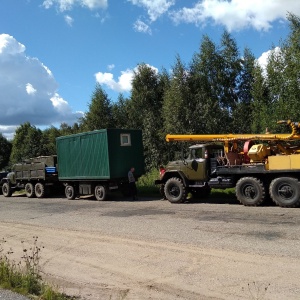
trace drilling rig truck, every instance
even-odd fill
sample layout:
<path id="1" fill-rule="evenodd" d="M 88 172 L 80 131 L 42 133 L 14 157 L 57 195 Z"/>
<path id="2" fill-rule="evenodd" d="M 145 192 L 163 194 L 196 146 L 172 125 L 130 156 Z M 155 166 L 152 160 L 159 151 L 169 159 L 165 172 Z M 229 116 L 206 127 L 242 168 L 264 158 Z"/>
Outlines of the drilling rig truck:
<path id="1" fill-rule="evenodd" d="M 199 143 L 189 147 L 188 156 L 168 163 L 160 179 L 155 181 L 155 184 L 160 184 L 163 189 L 166 198 L 172 203 L 180 203 L 185 202 L 189 193 L 197 197 L 208 195 L 212 188 L 220 189 L 235 188 L 236 197 L 244 206 L 257 206 L 262 204 L 270 197 L 274 203 L 282 207 L 299 207 L 300 201 L 300 123 L 289 121 L 278 121 L 278 124 L 287 124 L 291 129 L 291 133 L 285 134 L 214 134 L 192 135 L 177 135 L 169 134 L 165 137 L 167 142 L 179 141 L 184 142 L 195 142 Z"/>

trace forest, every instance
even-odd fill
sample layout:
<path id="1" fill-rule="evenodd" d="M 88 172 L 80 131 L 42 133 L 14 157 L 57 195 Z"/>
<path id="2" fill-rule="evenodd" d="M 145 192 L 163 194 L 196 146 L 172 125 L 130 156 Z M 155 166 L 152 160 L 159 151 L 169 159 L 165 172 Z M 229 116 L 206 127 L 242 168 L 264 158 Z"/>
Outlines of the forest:
<path id="1" fill-rule="evenodd" d="M 193 55 L 188 63 L 183 62 L 179 56 L 175 57 L 171 72 L 164 69 L 159 73 L 145 63 L 139 63 L 133 76 L 131 95 L 126 98 L 120 93 L 116 101 L 112 101 L 100 85 L 96 85 L 84 116 L 71 126 L 63 122 L 58 129 L 53 126 L 43 130 L 27 122 L 18 127 L 12 140 L 7 140 L 0 132 L 0 169 L 8 169 L 15 163 L 31 157 L 56 154 L 55 138 L 60 136 L 106 128 L 122 128 L 141 129 L 143 133 L 144 154 L 147 171 L 166 163 L 179 146 L 175 144 L 166 144 L 165 134 L 246 133 L 264 133 L 267 127 L 272 132 L 282 132 L 282 127 L 277 127 L 277 120 L 287 120 L 300 121 L 299 99 L 300 93 L 300 17 L 289 13 L 287 17 L 289 24 L 289 33 L 286 39 L 281 41 L 279 47 L 273 48 L 265 68 L 260 66 L 249 48 L 240 51 L 235 40 L 228 31 L 224 31 L 218 44 L 214 43 L 207 34 L 203 36 L 199 48 Z"/>

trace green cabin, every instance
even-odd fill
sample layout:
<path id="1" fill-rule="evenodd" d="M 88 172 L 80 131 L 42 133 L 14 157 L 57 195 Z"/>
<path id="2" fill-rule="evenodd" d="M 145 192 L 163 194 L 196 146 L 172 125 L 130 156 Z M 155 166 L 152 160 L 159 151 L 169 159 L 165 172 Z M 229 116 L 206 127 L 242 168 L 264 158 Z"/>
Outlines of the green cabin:
<path id="1" fill-rule="evenodd" d="M 110 129 L 102 129 L 93 131 L 66 136 L 59 137 L 56 139 L 58 167 L 59 180 L 117 180 L 127 178 L 127 173 L 131 167 L 135 167 L 135 176 L 138 177 L 144 174 L 144 160 L 143 153 L 142 130 Z"/>

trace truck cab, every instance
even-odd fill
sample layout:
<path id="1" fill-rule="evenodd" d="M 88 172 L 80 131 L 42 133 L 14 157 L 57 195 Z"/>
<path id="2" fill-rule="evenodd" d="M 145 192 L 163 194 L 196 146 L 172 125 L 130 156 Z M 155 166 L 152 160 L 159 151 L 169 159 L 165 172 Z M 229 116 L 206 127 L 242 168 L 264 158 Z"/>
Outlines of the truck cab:
<path id="1" fill-rule="evenodd" d="M 211 143 L 205 144 L 197 144 L 189 147 L 187 155 L 182 155 L 180 159 L 168 163 L 164 173 L 160 180 L 156 180 L 154 184 L 161 184 L 166 198 L 173 203 L 179 203 L 184 202 L 189 192 L 196 196 L 202 196 L 210 194 L 210 187 L 207 185 L 209 180 L 216 171 L 218 163 L 218 157 L 224 156 L 224 148 L 223 144 Z"/>

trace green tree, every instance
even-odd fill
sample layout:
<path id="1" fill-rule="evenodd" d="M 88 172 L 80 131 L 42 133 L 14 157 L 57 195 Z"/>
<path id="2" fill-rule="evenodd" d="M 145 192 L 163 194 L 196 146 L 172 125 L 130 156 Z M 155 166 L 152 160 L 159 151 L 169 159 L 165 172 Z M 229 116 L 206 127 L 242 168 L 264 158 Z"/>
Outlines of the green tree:
<path id="1" fill-rule="evenodd" d="M 42 131 L 34 126 L 27 122 L 17 127 L 14 138 L 12 142 L 12 149 L 11 153 L 10 158 L 11 163 L 21 162 L 22 160 L 43 155 L 44 155 L 44 151 L 43 146 L 41 142 L 43 135 Z"/>
<path id="2" fill-rule="evenodd" d="M 182 133 L 186 132 L 188 126 L 188 122 L 186 113 L 188 104 L 187 97 L 189 94 L 189 88 L 187 82 L 188 72 L 180 57 L 177 55 L 175 64 L 172 68 L 172 74 L 169 86 L 166 90 L 164 94 L 164 100 L 162 110 L 163 110 L 164 128 L 166 133 L 173 134 L 178 133 Z"/>
<path id="3" fill-rule="evenodd" d="M 241 61 L 239 51 L 236 42 L 228 32 L 224 30 L 221 40 L 221 45 L 218 56 L 221 64 L 219 72 L 220 76 L 218 78 L 218 95 L 220 100 L 220 104 L 222 108 L 227 110 L 229 118 L 232 118 L 232 114 L 234 111 L 238 102 L 238 97 L 237 93 L 238 91 L 237 86 L 238 80 L 241 70 Z"/>
<path id="4" fill-rule="evenodd" d="M 80 121 L 80 127 L 82 131 L 90 131 L 100 129 L 113 127 L 111 109 L 112 109 L 110 100 L 105 92 L 99 84 L 97 84 L 94 91 L 92 96 L 91 101 L 88 106 L 88 110 L 85 114 Z"/>
<path id="5" fill-rule="evenodd" d="M 267 80 L 270 91 L 270 96 L 275 107 L 274 114 L 276 119 L 285 119 L 300 120 L 299 104 L 300 84 L 299 85 L 300 71 L 300 18 L 290 13 L 288 16 L 290 32 L 286 40 L 282 42 L 280 48 L 273 49 L 272 55 L 270 55 L 267 67 Z"/>
<path id="6" fill-rule="evenodd" d="M 5 168 L 9 165 L 9 160 L 11 152 L 12 147 L 12 143 L 5 138 L 2 134 L 1 132 L 0 134 L 0 170 L 4 169 Z"/>
<path id="7" fill-rule="evenodd" d="M 249 48 L 245 48 L 243 57 L 241 60 L 241 69 L 237 86 L 237 102 L 232 114 L 233 119 L 232 128 L 232 132 L 237 133 L 251 133 L 252 117 L 252 111 L 253 97 L 251 92 L 254 79 L 254 74 L 253 76 L 255 62 L 255 58 Z"/>
<path id="8" fill-rule="evenodd" d="M 130 123 L 128 115 L 128 101 L 121 93 L 118 97 L 117 103 L 116 101 L 114 104 L 113 102 L 111 111 L 112 115 L 112 119 L 113 127 L 118 128 L 128 128 L 133 126 Z"/>
<path id="9" fill-rule="evenodd" d="M 272 103 L 269 97 L 269 91 L 263 71 L 261 67 L 256 62 L 253 72 L 253 81 L 252 88 L 251 92 L 253 97 L 252 110 L 252 118 L 251 131 L 254 133 L 264 133 L 266 129 L 272 130 L 273 122 L 269 119 L 272 115 Z"/>
<path id="10" fill-rule="evenodd" d="M 140 64 L 135 72 L 132 82 L 132 92 L 129 104 L 128 116 L 133 128 L 142 129 L 143 131 L 143 139 L 146 167 L 149 169 L 156 166 L 160 160 L 160 152 L 161 138 L 160 134 L 162 126 L 162 118 L 161 113 L 163 94 L 163 88 L 161 88 L 160 77 L 157 71 L 151 67 L 145 64 Z"/>
<path id="11" fill-rule="evenodd" d="M 218 133 L 227 130 L 229 126 L 227 110 L 222 108 L 222 106 L 220 95 L 222 89 L 220 86 L 221 82 L 220 77 L 222 73 L 221 67 L 222 67 L 220 54 L 217 46 L 208 36 L 204 36 L 200 45 L 199 53 L 195 53 L 192 60 L 190 69 L 188 82 L 190 87 L 188 92 L 190 105 L 189 115 L 189 119 L 192 129 L 191 131 L 197 133 Z"/>
<path id="12" fill-rule="evenodd" d="M 59 130 L 53 126 L 52 126 L 49 128 L 44 130 L 43 133 L 42 143 L 44 146 L 44 155 L 56 155 L 56 138 L 60 136 L 61 135 L 60 130 Z"/>

